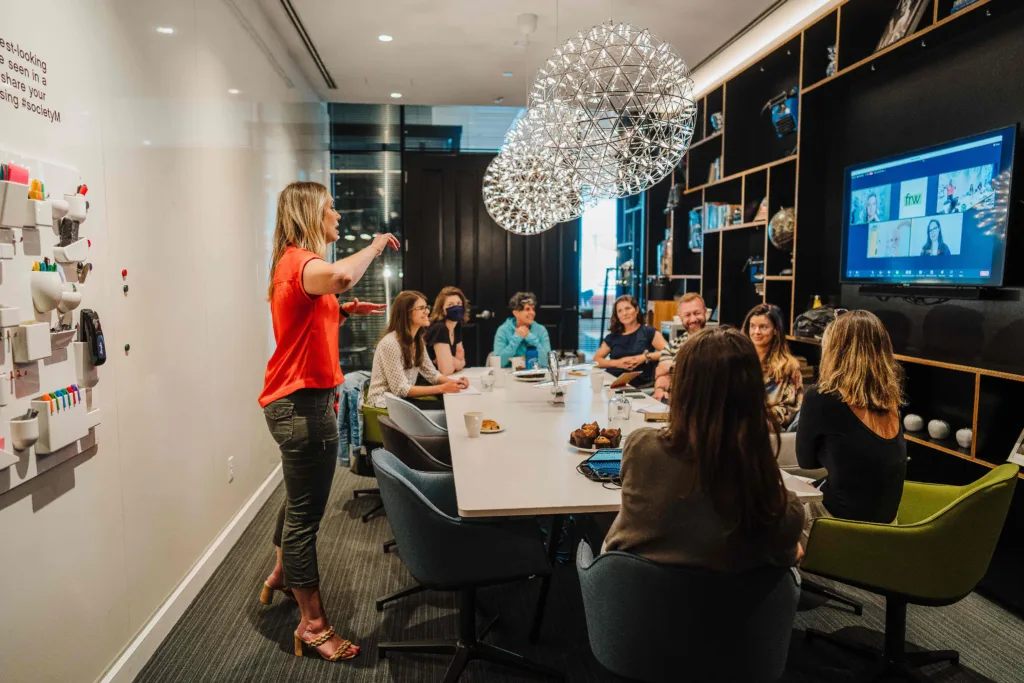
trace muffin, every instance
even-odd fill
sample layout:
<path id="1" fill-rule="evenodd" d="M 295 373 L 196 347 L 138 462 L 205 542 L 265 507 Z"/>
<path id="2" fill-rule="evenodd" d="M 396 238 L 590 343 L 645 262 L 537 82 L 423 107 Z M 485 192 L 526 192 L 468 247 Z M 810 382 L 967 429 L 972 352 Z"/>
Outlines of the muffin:
<path id="1" fill-rule="evenodd" d="M 600 436 L 607 438 L 610 442 L 612 448 L 619 448 L 622 438 L 621 429 L 609 429 L 600 430 Z"/>
<path id="2" fill-rule="evenodd" d="M 582 448 L 589 449 L 593 447 L 597 435 L 581 430 L 576 430 L 571 437 L 571 442 L 576 446 Z"/>
<path id="3" fill-rule="evenodd" d="M 606 448 L 612 448 L 612 442 L 608 438 L 603 436 L 599 436 L 599 437 L 595 439 L 593 443 L 594 447 L 599 449 Z"/>

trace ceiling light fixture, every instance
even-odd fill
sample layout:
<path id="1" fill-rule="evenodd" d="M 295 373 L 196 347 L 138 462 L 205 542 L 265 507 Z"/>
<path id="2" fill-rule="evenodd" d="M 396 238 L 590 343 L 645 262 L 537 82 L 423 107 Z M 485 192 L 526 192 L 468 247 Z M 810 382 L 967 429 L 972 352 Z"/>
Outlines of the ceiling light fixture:
<path id="1" fill-rule="evenodd" d="M 387 34 L 380 34 L 377 39 L 381 42 L 389 42 L 393 41 L 393 37 L 391 35 Z"/>
<path id="2" fill-rule="evenodd" d="M 355 241 L 356 239 L 355 235 L 349 234 L 344 234 L 344 239 L 348 241 Z"/>
<path id="3" fill-rule="evenodd" d="M 360 234 L 360 238 L 364 240 L 368 241 L 372 239 L 372 236 L 364 233 L 365 234 Z"/>
<path id="4" fill-rule="evenodd" d="M 500 97 L 495 98 L 494 100 L 494 104 L 499 105 L 503 103 L 504 99 L 505 98 L 498 96 Z"/>
<path id="5" fill-rule="evenodd" d="M 390 93 L 390 98 L 398 99 L 402 98 L 402 93 L 398 92 L 394 92 Z"/>
<path id="6" fill-rule="evenodd" d="M 232 95 L 236 95 L 240 94 L 240 90 L 235 88 L 231 88 L 227 90 L 228 93 Z"/>
<path id="7" fill-rule="evenodd" d="M 514 73 L 511 71 L 505 71 L 502 73 L 503 77 L 509 78 L 513 77 Z"/>
<path id="8" fill-rule="evenodd" d="M 158 33 L 166 35 L 172 35 L 175 33 L 175 29 L 172 27 L 160 26 L 155 29 Z"/>
<path id="9" fill-rule="evenodd" d="M 144 140 L 142 144 L 145 146 L 151 146 L 151 144 L 152 144 L 150 140 Z"/>

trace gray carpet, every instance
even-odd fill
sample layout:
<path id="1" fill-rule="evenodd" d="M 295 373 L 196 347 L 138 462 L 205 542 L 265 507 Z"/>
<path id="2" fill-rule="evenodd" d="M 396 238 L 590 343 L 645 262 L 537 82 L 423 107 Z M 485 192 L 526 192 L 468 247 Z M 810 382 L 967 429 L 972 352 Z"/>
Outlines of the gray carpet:
<path id="1" fill-rule="evenodd" d="M 375 498 L 352 500 L 351 490 L 372 485 L 372 481 L 339 469 L 318 544 L 324 601 L 339 633 L 364 647 L 354 661 L 330 663 L 311 656 L 297 658 L 292 655 L 292 633 L 299 619 L 296 604 L 277 595 L 274 606 L 264 607 L 258 601 L 259 588 L 272 566 L 271 532 L 284 490 L 279 488 L 137 678 L 141 682 L 343 681 L 355 683 L 441 681 L 448 663 L 443 657 L 399 655 L 378 661 L 375 645 L 378 641 L 452 637 L 456 628 L 454 596 L 426 592 L 392 604 L 378 614 L 373 600 L 412 583 L 398 556 L 382 553 L 382 543 L 391 537 L 385 517 L 362 524 L 358 517 L 375 503 Z M 910 607 L 907 640 L 925 649 L 959 649 L 963 666 L 937 665 L 924 670 L 937 683 L 977 681 L 1024 682 L 1024 622 L 980 596 L 975 595 L 946 608 Z M 525 583 L 481 591 L 481 602 L 486 610 L 500 610 L 501 618 L 487 639 L 565 671 L 569 682 L 620 681 L 602 669 L 590 653 L 574 565 L 562 564 L 556 570 L 541 643 L 533 648 L 525 642 L 538 587 Z M 808 626 L 828 631 L 841 630 L 880 645 L 884 614 L 881 599 L 846 587 L 841 589 L 866 604 L 863 618 L 825 607 L 798 614 L 784 682 L 793 683 L 853 681 L 866 662 L 824 643 L 807 644 L 801 631 Z M 512 672 L 499 666 L 473 662 L 461 679 L 463 683 L 523 683 L 544 680 Z"/>

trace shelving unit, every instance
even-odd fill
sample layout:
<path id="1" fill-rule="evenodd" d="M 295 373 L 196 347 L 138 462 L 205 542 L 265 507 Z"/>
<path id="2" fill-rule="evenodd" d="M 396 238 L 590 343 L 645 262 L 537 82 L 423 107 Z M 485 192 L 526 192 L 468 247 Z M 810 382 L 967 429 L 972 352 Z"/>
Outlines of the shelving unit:
<path id="1" fill-rule="evenodd" d="M 858 148 L 855 136 L 843 128 L 864 127 L 872 110 L 878 110 L 876 128 L 894 127 L 891 154 L 957 137 L 940 131 L 914 137 L 923 112 L 897 111 L 893 81 L 938 93 L 951 86 L 946 79 L 958 68 L 965 80 L 978 71 L 987 41 L 1000 40 L 1005 53 L 1012 40 L 992 38 L 993 32 L 1018 30 L 1024 38 L 1024 5 L 1008 0 L 982 0 L 952 15 L 952 0 L 933 0 L 915 31 L 889 47 L 874 51 L 896 1 L 847 0 L 810 18 L 789 35 L 779 38 L 768 51 L 740 67 L 698 97 L 696 138 L 672 182 L 683 184 L 679 202 L 666 218 L 675 246 L 672 278 L 700 291 L 710 308 L 718 310 L 718 321 L 738 326 L 751 306 L 763 302 L 779 305 L 790 326 L 815 293 L 841 299 L 844 306 L 875 310 L 889 328 L 908 377 L 907 395 L 926 420 L 942 416 L 956 429 L 970 425 L 975 437 L 970 450 L 961 449 L 954 440 L 936 441 L 924 434 L 907 434 L 910 445 L 988 469 L 1004 461 L 1024 424 L 1024 415 L 1005 406 L 1024 404 L 1024 352 L 1017 365 L 994 362 L 975 350 L 959 359 L 918 340 L 916 350 L 908 338 L 938 336 L 910 313 L 887 313 L 881 303 L 861 298 L 838 283 L 842 176 L 844 165 L 888 155 Z M 701 253 L 688 251 L 689 212 L 711 201 L 742 205 L 742 223 L 704 231 Z M 799 126 L 796 134 L 778 139 L 763 106 L 771 97 L 798 87 Z M 782 207 L 794 207 L 796 222 L 791 250 L 777 249 L 767 235 L 770 218 Z M 743 266 L 750 258 L 764 260 L 764 278 L 757 288 Z M 789 336 L 803 354 L 815 356 L 814 341 Z M 714 158 L 721 158 L 721 179 L 708 182 L 708 167 Z M 955 385 L 957 401 L 946 399 L 934 388 Z M 754 220 L 762 198 L 768 201 L 768 220 Z M 828 76 L 829 48 L 835 46 L 836 72 Z M 971 53 L 974 71 L 960 65 L 960 52 Z M 985 123 L 974 121 L 961 135 L 980 132 Z M 862 100 L 861 110 L 849 115 L 847 102 Z M 722 113 L 719 130 L 711 128 L 711 115 Z M 1021 63 L 1005 54 L 990 63 Z M 1024 319 L 1024 304 L 1014 304 L 1017 318 Z M 929 65 L 932 60 L 942 60 L 943 67 Z"/>

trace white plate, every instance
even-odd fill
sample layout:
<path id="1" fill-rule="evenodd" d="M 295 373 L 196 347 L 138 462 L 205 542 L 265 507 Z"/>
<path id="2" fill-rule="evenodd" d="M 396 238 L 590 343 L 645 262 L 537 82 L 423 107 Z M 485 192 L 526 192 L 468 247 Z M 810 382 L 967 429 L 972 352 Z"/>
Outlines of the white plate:
<path id="1" fill-rule="evenodd" d="M 570 441 L 566 443 L 572 448 L 580 452 L 580 453 L 591 454 L 595 453 L 597 450 L 596 446 L 589 449 L 581 447 L 575 445 Z"/>
<path id="2" fill-rule="evenodd" d="M 496 434 L 505 431 L 505 427 L 499 427 L 498 429 L 494 430 L 489 430 L 481 429 L 481 434 Z"/>
<path id="3" fill-rule="evenodd" d="M 518 381 L 523 382 L 533 383 L 542 382 L 549 379 L 549 375 L 545 372 L 539 375 L 533 376 L 528 375 L 524 376 L 518 376 L 517 374 L 513 374 L 513 378 Z"/>

